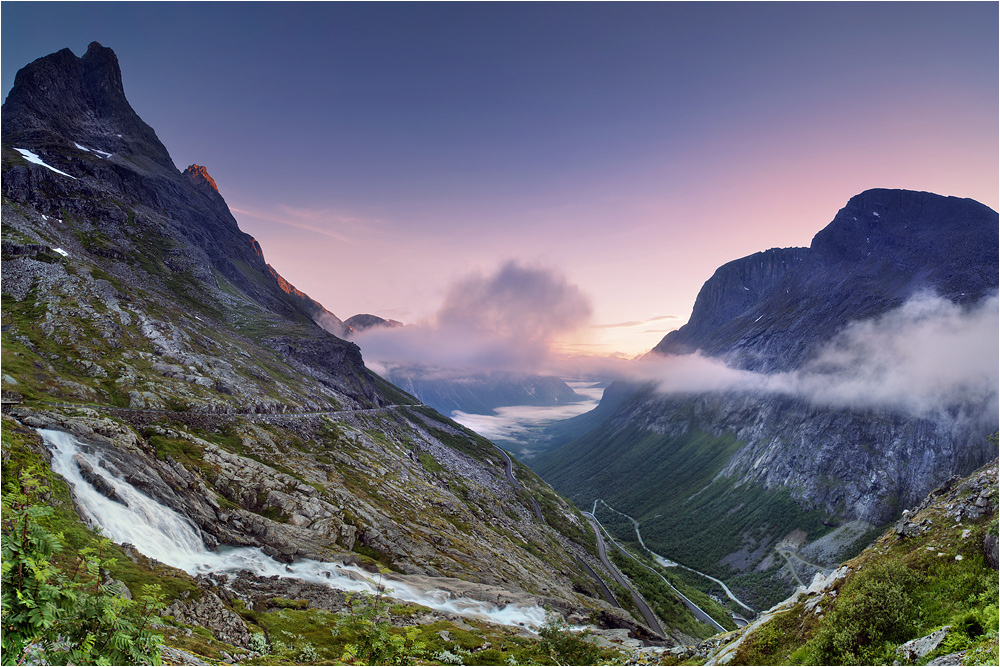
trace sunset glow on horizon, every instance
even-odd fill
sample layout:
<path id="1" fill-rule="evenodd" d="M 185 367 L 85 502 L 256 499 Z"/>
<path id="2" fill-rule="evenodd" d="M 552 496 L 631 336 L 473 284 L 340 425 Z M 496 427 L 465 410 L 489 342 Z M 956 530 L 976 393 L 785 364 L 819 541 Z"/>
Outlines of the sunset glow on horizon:
<path id="1" fill-rule="evenodd" d="M 577 289 L 590 302 L 590 316 L 547 338 L 556 355 L 639 356 L 687 320 L 700 286 L 724 263 L 772 247 L 807 246 L 854 194 L 873 188 L 902 188 L 975 199 L 995 209 L 1000 207 L 997 3 L 55 3 L 2 3 L 2 75 L 6 93 L 19 66 L 68 46 L 79 55 L 93 39 L 116 51 L 131 106 L 154 128 L 181 170 L 194 162 L 207 168 L 243 230 L 258 239 L 266 259 L 283 277 L 343 319 L 361 312 L 432 327 L 454 286 L 472 276 L 492 277 L 511 263 Z"/>

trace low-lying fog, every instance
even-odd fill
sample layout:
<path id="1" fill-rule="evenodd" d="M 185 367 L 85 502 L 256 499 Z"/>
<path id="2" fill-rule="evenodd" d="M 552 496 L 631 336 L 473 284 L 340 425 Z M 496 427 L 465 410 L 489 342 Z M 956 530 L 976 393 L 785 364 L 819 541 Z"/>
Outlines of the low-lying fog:
<path id="1" fill-rule="evenodd" d="M 455 410 L 450 416 L 454 420 L 512 451 L 520 458 L 530 458 L 535 450 L 535 444 L 542 435 L 541 430 L 552 422 L 571 418 L 590 411 L 597 406 L 604 392 L 605 383 L 579 380 L 564 380 L 577 393 L 587 398 L 574 403 L 551 406 L 509 406 L 497 408 L 495 415 L 470 414 Z"/>

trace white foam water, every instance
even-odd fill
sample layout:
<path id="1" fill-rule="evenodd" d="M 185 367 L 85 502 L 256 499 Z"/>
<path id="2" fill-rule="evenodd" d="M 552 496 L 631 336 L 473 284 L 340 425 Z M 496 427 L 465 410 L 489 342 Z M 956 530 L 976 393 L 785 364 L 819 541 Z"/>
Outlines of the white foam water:
<path id="1" fill-rule="evenodd" d="M 52 469 L 68 482 L 78 505 L 90 524 L 116 543 L 130 543 L 145 555 L 192 574 L 231 573 L 247 570 L 259 576 L 292 577 L 346 591 L 376 593 L 380 587 L 389 589 L 390 597 L 415 603 L 443 612 L 457 614 L 499 624 L 531 627 L 540 626 L 546 622 L 546 613 L 541 607 L 511 604 L 502 607 L 468 597 L 458 597 L 447 591 L 413 585 L 398 575 L 389 575 L 380 581 L 361 568 L 345 564 L 301 559 L 289 564 L 281 563 L 269 557 L 258 547 L 221 546 L 216 552 L 206 547 L 197 528 L 184 516 L 154 500 L 108 470 L 101 462 L 101 457 L 81 450 L 79 441 L 69 433 L 39 428 L 40 434 L 52 452 Z M 80 473 L 79 461 L 84 462 L 113 489 L 122 502 L 112 500 L 99 492 Z"/>

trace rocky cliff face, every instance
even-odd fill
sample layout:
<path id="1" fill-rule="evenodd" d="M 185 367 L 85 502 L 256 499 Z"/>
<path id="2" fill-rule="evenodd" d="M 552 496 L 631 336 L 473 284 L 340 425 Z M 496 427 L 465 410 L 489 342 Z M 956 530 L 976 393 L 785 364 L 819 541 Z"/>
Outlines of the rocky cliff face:
<path id="1" fill-rule="evenodd" d="M 29 145 L 35 147 L 66 147 L 67 142 L 78 142 L 90 149 L 132 158 L 143 171 L 155 173 L 169 173 L 175 169 L 169 154 L 152 129 L 133 110 L 126 99 L 117 58 L 112 50 L 92 41 L 84 57 L 77 58 L 68 48 L 35 61 L 18 71 L 14 85 L 4 104 L 3 141 L 5 145 Z"/>
<path id="2" fill-rule="evenodd" d="M 914 293 L 925 289 L 957 303 L 973 303 L 997 287 L 998 213 L 975 201 L 920 192 L 875 189 L 854 196 L 827 227 L 816 234 L 810 247 L 767 251 L 725 264 L 702 288 L 688 324 L 667 335 L 653 350 L 662 354 L 683 354 L 699 349 L 736 367 L 767 371 L 788 370 L 800 366 L 814 349 L 852 321 L 870 318 L 899 306 Z"/>
<path id="3" fill-rule="evenodd" d="M 809 248 L 789 248 L 764 251 L 723 265 L 705 284 L 698 295 L 688 324 L 667 336 L 652 351 L 661 354 L 684 354 L 694 352 L 700 342 L 716 329 L 741 316 L 762 300 L 787 273 L 809 255 Z"/>
<path id="4" fill-rule="evenodd" d="M 610 396 L 633 393 L 586 435 L 567 430 L 576 439 L 532 463 L 551 483 L 585 507 L 599 497 L 649 524 L 653 548 L 679 560 L 731 575 L 769 569 L 780 579 L 773 548 L 786 535 L 802 529 L 811 540 L 847 520 L 882 526 L 952 475 L 967 473 L 995 456 L 995 445 L 986 437 L 997 428 L 995 387 L 992 399 L 956 400 L 931 414 L 856 402 L 839 405 L 818 402 L 801 393 L 749 389 L 701 393 L 660 393 L 653 387 L 609 387 Z M 771 250 L 724 264 L 702 288 L 688 324 L 667 335 L 648 357 L 688 354 L 698 350 L 735 368 L 770 374 L 815 369 L 817 352 L 852 323 L 887 314 L 919 292 L 932 292 L 955 304 L 972 307 L 997 291 L 998 214 L 974 201 L 910 191 L 871 190 L 854 197 L 814 239 L 810 248 Z M 859 364 L 885 363 L 885 359 L 861 359 Z M 749 587 L 751 574 L 736 576 Z M 703 547 L 714 540 L 719 548 Z"/>
<path id="5" fill-rule="evenodd" d="M 358 346 L 333 336 L 315 323 L 330 312 L 286 282 L 265 262 L 259 245 L 239 228 L 206 170 L 193 166 L 184 174 L 175 168 L 165 148 L 127 105 L 114 52 L 94 43 L 82 59 L 66 50 L 38 60 L 21 71 L 3 109 L 3 390 L 24 400 L 13 415 L 24 425 L 74 431 L 134 485 L 192 520 L 207 542 L 259 546 L 283 560 L 303 556 L 387 565 L 401 572 L 493 583 L 524 595 L 542 596 L 568 609 L 604 608 L 597 589 L 575 559 L 601 566 L 588 550 L 583 518 L 526 469 L 514 464 L 520 488 L 508 483 L 503 457 L 487 442 L 423 405 L 365 369 Z M 541 504 L 546 519 L 540 522 L 530 499 Z"/>

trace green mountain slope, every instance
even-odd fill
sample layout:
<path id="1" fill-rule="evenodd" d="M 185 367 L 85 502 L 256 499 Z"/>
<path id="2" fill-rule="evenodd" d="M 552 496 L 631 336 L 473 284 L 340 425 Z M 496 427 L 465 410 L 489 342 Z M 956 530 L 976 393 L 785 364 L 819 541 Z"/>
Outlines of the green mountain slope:
<path id="1" fill-rule="evenodd" d="M 827 578 L 821 578 L 747 627 L 727 637 L 705 664 L 997 664 L 998 630 L 997 461 L 964 479 L 953 480 L 935 492 L 859 555 Z"/>

